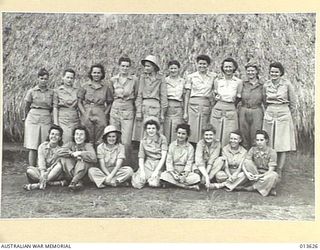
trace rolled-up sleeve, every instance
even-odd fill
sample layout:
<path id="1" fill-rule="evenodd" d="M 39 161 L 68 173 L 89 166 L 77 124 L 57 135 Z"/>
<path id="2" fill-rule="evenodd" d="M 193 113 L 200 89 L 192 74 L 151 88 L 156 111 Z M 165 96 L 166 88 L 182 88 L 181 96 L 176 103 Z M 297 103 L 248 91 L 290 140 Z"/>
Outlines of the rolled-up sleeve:
<path id="1" fill-rule="evenodd" d="M 92 145 L 93 144 L 87 143 L 86 143 L 85 147 L 85 151 L 81 151 L 81 156 L 83 160 L 87 162 L 91 162 L 93 163 L 97 162 L 97 157 L 94 149 Z"/>
<path id="2" fill-rule="evenodd" d="M 191 172 L 194 161 L 194 149 L 192 145 L 189 145 L 188 148 L 188 155 L 186 164 L 185 169 L 185 171 Z"/>
<path id="3" fill-rule="evenodd" d="M 175 147 L 173 143 L 176 143 L 174 142 L 170 144 L 166 160 L 166 167 L 167 171 L 174 171 L 173 160 L 174 149 Z"/>
<path id="4" fill-rule="evenodd" d="M 46 143 L 45 145 L 44 143 L 40 145 L 38 149 L 38 166 L 39 170 L 41 170 L 45 171 L 47 169 L 46 164 L 46 158 L 45 160 L 46 155 L 45 153 Z"/>
<path id="5" fill-rule="evenodd" d="M 210 152 L 210 156 L 208 161 L 208 165 L 212 165 L 214 162 L 219 156 L 221 148 L 221 144 L 222 143 L 218 142 L 217 143 L 213 151 L 214 152 Z"/>

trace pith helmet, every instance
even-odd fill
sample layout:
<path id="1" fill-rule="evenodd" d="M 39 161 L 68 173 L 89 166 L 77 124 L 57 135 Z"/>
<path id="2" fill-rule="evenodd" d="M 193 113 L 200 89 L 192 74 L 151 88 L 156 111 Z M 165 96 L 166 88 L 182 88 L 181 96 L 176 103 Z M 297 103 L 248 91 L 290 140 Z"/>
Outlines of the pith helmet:
<path id="1" fill-rule="evenodd" d="M 158 72 L 160 70 L 159 63 L 156 57 L 157 56 L 152 55 L 148 55 L 145 59 L 141 60 L 141 64 L 144 66 L 147 61 L 152 63 L 157 69 Z"/>
<path id="2" fill-rule="evenodd" d="M 112 132 L 116 132 L 120 134 L 121 134 L 121 131 L 117 129 L 117 127 L 113 125 L 107 125 L 109 126 L 105 127 L 103 136 L 107 135 L 107 134 Z"/>

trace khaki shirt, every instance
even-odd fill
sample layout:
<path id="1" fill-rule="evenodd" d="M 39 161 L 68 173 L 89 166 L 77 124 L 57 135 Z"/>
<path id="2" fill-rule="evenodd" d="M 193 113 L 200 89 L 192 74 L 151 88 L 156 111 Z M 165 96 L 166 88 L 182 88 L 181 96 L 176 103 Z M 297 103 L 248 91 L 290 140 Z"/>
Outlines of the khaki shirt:
<path id="1" fill-rule="evenodd" d="M 297 102 L 296 97 L 293 86 L 292 85 L 289 80 L 288 80 L 281 78 L 278 84 L 276 85 L 270 80 L 269 80 L 264 84 L 263 88 L 263 92 L 264 100 L 266 104 L 288 104 L 290 108 L 291 111 L 296 111 L 297 107 Z"/>
<path id="2" fill-rule="evenodd" d="M 138 158 L 142 158 L 144 159 L 148 158 L 151 159 L 160 160 L 162 155 L 162 151 L 167 151 L 168 147 L 167 140 L 165 136 L 161 134 L 157 134 L 154 138 L 149 138 L 148 136 L 144 136 L 140 143 Z"/>
<path id="3" fill-rule="evenodd" d="M 58 88 L 54 90 L 53 101 L 53 106 L 56 108 L 62 107 L 71 108 L 77 108 L 77 97 L 78 89 L 73 87 L 67 87 L 63 85 L 62 85 L 58 87 Z"/>
<path id="4" fill-rule="evenodd" d="M 47 141 L 46 141 L 41 144 L 40 145 L 38 149 L 38 166 L 39 170 L 43 170 L 45 171 L 58 161 L 58 157 L 58 152 L 57 152 L 61 147 L 57 145 L 57 146 L 53 148 L 51 147 L 49 142 Z"/>
<path id="5" fill-rule="evenodd" d="M 261 106 L 261 105 L 263 101 L 263 84 L 259 81 L 255 84 L 254 85 L 249 81 L 244 81 L 241 96 L 242 99 L 241 100 L 242 105 L 250 107 L 256 107 Z"/>
<path id="6" fill-rule="evenodd" d="M 95 152 L 94 148 L 91 143 L 84 143 L 80 145 L 79 145 L 74 142 L 68 142 L 62 146 L 62 150 L 64 151 L 69 150 L 69 154 L 71 152 L 82 151 L 81 157 L 83 161 L 90 163 L 96 163 L 97 161 L 96 153 Z"/>
<path id="7" fill-rule="evenodd" d="M 163 77 L 159 74 L 157 74 L 155 78 L 156 79 L 151 79 L 150 77 L 146 75 L 142 75 L 140 78 L 139 83 L 139 88 L 137 97 L 136 102 L 137 113 L 142 113 L 142 103 L 143 99 L 155 99 L 159 101 L 160 105 L 160 109 L 163 110 L 168 107 L 167 90 L 167 86 Z"/>
<path id="8" fill-rule="evenodd" d="M 179 172 L 186 171 L 191 171 L 194 160 L 194 149 L 192 145 L 188 142 L 187 141 L 184 145 L 180 145 L 176 142 L 178 141 L 174 141 L 170 144 L 169 148 L 166 161 L 166 167 L 167 171 L 173 171 L 175 170 Z"/>
<path id="9" fill-rule="evenodd" d="M 231 102 L 235 102 L 236 98 L 237 97 L 241 98 L 241 95 L 243 84 L 242 80 L 234 76 L 229 80 L 225 79 L 225 77 L 220 77 L 215 80 L 214 85 L 214 90 L 215 94 L 220 96 L 220 97 L 219 101 L 228 102 L 233 103 Z"/>
<path id="10" fill-rule="evenodd" d="M 221 143 L 217 140 L 213 141 L 209 148 L 203 139 L 202 138 L 197 144 L 196 148 L 195 157 L 195 161 L 196 167 L 205 167 L 208 165 L 212 165 L 219 155 L 221 150 Z"/>
<path id="11" fill-rule="evenodd" d="M 243 159 L 245 158 L 247 151 L 245 148 L 240 145 L 238 149 L 239 150 L 233 151 L 231 148 L 229 144 L 222 148 L 222 156 L 223 156 L 227 159 L 229 168 L 234 168 L 234 169 L 238 168 L 238 167 Z"/>
<path id="12" fill-rule="evenodd" d="M 246 157 L 246 159 L 251 160 L 254 162 L 258 170 L 261 169 L 265 170 L 269 170 L 270 167 L 276 167 L 277 165 L 277 154 L 275 150 L 267 146 L 265 150 L 261 150 L 256 146 L 250 149 Z"/>
<path id="13" fill-rule="evenodd" d="M 208 72 L 203 76 L 197 71 L 187 76 L 187 83 L 186 81 L 185 89 L 189 89 L 191 90 L 190 95 L 190 97 L 203 97 L 212 98 L 213 96 L 214 85 L 214 81 L 217 75 L 216 74 L 212 72 Z"/>
<path id="14" fill-rule="evenodd" d="M 185 79 L 179 77 L 176 79 L 174 79 L 168 76 L 165 79 L 167 86 L 167 95 L 169 100 L 176 100 L 182 102 L 183 100 L 184 91 L 185 83 Z"/>
<path id="15" fill-rule="evenodd" d="M 112 170 L 116 165 L 117 160 L 120 159 L 125 159 L 125 149 L 123 145 L 121 144 L 117 144 L 110 148 L 105 143 L 101 143 L 97 148 L 97 158 L 99 159 L 103 159 L 107 168 L 112 171 Z"/>
<path id="16" fill-rule="evenodd" d="M 35 87 L 27 91 L 27 93 L 25 97 L 25 101 L 28 102 L 32 103 L 31 104 L 30 108 L 41 109 L 45 109 L 49 110 L 52 109 L 53 105 L 53 95 L 54 91 L 51 89 L 45 88 L 47 89 L 42 90 L 38 87 L 40 86 L 35 86 Z"/>
<path id="17" fill-rule="evenodd" d="M 107 102 L 107 90 L 108 88 L 106 84 L 100 83 L 94 83 L 91 81 L 84 83 L 78 92 L 78 98 L 85 103 L 84 104 L 84 105 L 88 104 L 103 105 Z"/>
<path id="18" fill-rule="evenodd" d="M 123 101 L 131 100 L 135 100 L 138 92 L 138 78 L 133 75 L 128 76 L 125 82 L 122 85 L 119 81 L 120 75 L 119 77 L 119 74 L 110 79 L 110 82 L 108 91 L 108 103 L 112 102 L 118 99 L 125 100 Z"/>

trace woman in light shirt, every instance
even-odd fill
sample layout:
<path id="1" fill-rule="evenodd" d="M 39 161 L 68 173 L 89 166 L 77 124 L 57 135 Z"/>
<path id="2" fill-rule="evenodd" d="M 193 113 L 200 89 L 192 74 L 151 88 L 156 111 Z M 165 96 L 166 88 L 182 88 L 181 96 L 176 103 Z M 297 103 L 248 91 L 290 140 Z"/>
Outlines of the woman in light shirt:
<path id="1" fill-rule="evenodd" d="M 217 137 L 220 141 L 223 147 L 228 144 L 229 140 L 229 136 L 230 132 L 238 129 L 238 117 L 236 109 L 236 103 L 240 100 L 241 96 L 242 88 L 243 84 L 241 79 L 237 78 L 234 74 L 237 70 L 238 66 L 237 62 L 232 58 L 228 58 L 222 61 L 221 68 L 223 76 L 216 79 L 214 83 L 214 90 L 215 98 L 216 102 L 212 110 L 211 115 L 210 122 L 216 129 L 217 133 Z"/>
<path id="2" fill-rule="evenodd" d="M 176 134 L 175 129 L 177 125 L 183 123 L 183 112 L 184 114 L 183 107 L 184 109 L 183 103 L 185 80 L 181 77 L 179 75 L 180 64 L 177 60 L 173 60 L 168 63 L 169 76 L 164 79 L 167 85 L 168 107 L 165 117 L 164 126 L 164 133 L 169 143 L 176 139 Z"/>

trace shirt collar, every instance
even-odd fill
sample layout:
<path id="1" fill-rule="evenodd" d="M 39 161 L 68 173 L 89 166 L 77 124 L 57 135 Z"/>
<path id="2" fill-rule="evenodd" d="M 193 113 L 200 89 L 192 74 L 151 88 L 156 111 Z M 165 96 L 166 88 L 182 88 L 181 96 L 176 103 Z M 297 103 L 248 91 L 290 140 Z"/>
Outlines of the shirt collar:
<path id="1" fill-rule="evenodd" d="M 119 79 L 120 78 L 120 74 L 118 74 L 114 76 L 114 79 Z M 129 75 L 128 74 L 127 79 L 132 80 L 133 78 L 133 76 L 132 75 Z"/>
<path id="2" fill-rule="evenodd" d="M 89 84 L 89 86 L 95 89 L 99 89 L 102 88 L 103 84 L 100 82 L 96 82 L 90 81 Z"/>
<path id="3" fill-rule="evenodd" d="M 226 147 L 229 152 L 233 154 L 240 154 L 242 150 L 241 144 L 239 147 L 236 151 L 232 150 L 230 145 L 229 143 Z"/>
<path id="4" fill-rule="evenodd" d="M 161 135 L 157 134 L 152 138 L 150 138 L 146 133 L 143 139 L 147 142 L 149 143 L 153 142 L 158 143 L 160 140 L 160 136 Z"/>
<path id="5" fill-rule="evenodd" d="M 177 143 L 179 142 L 176 140 L 173 142 L 175 146 L 180 147 L 188 147 L 188 141 L 187 141 L 183 144 L 182 145 Z"/>
<path id="6" fill-rule="evenodd" d="M 39 91 L 44 91 L 42 90 L 47 91 L 48 90 L 48 86 L 45 87 L 47 88 L 41 89 L 37 84 L 34 88 L 34 90 Z"/>

